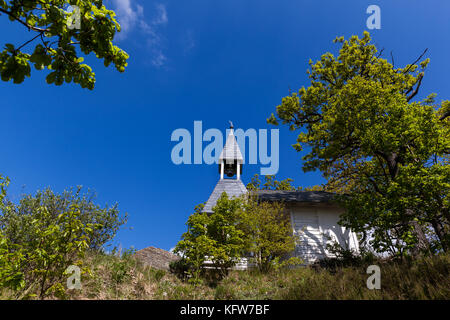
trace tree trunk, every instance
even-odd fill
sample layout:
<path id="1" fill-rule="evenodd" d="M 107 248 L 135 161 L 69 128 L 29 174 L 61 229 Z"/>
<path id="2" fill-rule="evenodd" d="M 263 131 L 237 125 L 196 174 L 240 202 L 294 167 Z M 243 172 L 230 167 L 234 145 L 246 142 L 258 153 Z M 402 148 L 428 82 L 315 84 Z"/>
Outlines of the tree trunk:
<path id="1" fill-rule="evenodd" d="M 413 256 L 417 256 L 423 253 L 424 252 L 429 250 L 429 242 L 425 235 L 422 228 L 417 221 L 414 220 L 409 223 L 414 227 L 414 228 L 413 232 L 418 241 L 412 251 Z"/>
<path id="2" fill-rule="evenodd" d="M 444 229 L 441 222 L 437 218 L 433 218 L 432 221 L 432 225 L 435 232 L 438 237 L 442 247 L 445 252 L 448 252 L 448 247 L 445 230 Z"/>

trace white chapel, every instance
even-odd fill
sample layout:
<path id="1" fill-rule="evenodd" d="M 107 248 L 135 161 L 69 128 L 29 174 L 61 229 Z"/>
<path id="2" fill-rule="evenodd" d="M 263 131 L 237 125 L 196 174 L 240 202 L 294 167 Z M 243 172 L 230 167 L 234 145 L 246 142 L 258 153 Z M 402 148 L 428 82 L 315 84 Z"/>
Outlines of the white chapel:
<path id="1" fill-rule="evenodd" d="M 294 234 L 298 236 L 299 240 L 292 255 L 300 257 L 307 265 L 326 257 L 332 257 L 332 253 L 327 250 L 327 245 L 337 241 L 342 247 L 358 252 L 358 241 L 355 233 L 343 227 L 338 224 L 340 214 L 345 211 L 333 201 L 334 194 L 322 191 L 294 191 L 258 190 L 258 197 L 259 201 L 282 201 L 289 212 Z M 225 191 L 229 197 L 238 197 L 248 192 L 241 179 L 244 160 L 233 130 L 233 125 L 231 125 L 227 139 L 219 158 L 219 170 L 220 178 L 204 207 L 204 212 L 210 213 L 221 195 Z"/>

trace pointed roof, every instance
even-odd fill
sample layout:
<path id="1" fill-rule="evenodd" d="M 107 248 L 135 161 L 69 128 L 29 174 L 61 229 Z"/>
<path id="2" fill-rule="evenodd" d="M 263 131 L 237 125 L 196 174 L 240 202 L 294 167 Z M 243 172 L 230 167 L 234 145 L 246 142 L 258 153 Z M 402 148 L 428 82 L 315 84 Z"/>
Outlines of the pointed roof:
<path id="1" fill-rule="evenodd" d="M 233 126 L 231 126 L 225 145 L 220 155 L 219 160 L 236 160 L 241 163 L 243 162 L 243 157 L 241 151 L 234 135 L 234 133 Z"/>
<path id="2" fill-rule="evenodd" d="M 217 184 L 205 205 L 202 212 L 213 213 L 212 209 L 216 204 L 217 200 L 219 199 L 223 192 L 226 192 L 229 198 L 235 198 L 247 193 L 247 189 L 241 180 L 231 179 L 220 179 Z"/>

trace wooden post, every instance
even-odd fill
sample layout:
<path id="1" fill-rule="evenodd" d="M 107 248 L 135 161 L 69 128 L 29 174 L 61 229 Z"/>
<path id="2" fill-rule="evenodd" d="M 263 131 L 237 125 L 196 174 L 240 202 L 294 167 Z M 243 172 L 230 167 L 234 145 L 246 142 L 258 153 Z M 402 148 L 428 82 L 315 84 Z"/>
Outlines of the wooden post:
<path id="1" fill-rule="evenodd" d="M 240 180 L 240 164 L 238 160 L 237 163 L 237 180 Z"/>

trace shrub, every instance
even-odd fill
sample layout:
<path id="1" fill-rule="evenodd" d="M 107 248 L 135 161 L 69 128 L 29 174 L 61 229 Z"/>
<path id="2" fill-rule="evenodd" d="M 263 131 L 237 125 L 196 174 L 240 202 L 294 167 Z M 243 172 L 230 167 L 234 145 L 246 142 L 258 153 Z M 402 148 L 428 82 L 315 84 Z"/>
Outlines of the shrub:
<path id="1" fill-rule="evenodd" d="M 49 221 L 55 221 L 60 214 L 70 212 L 75 205 L 78 209 L 80 222 L 85 225 L 90 224 L 95 225 L 98 227 L 90 233 L 89 248 L 95 250 L 99 250 L 110 240 L 115 236 L 118 230 L 127 220 L 127 214 L 121 215 L 116 204 L 110 207 L 106 206 L 102 208 L 94 202 L 96 195 L 88 190 L 85 194 L 82 191 L 82 186 L 75 189 L 69 189 L 64 191 L 60 194 L 56 194 L 49 188 L 43 191 L 37 191 L 35 195 L 26 195 L 20 200 L 18 205 L 6 200 L 4 204 L 9 210 L 4 210 L 0 216 L 0 228 L 4 231 L 5 235 L 15 243 L 20 243 L 28 241 L 30 232 L 29 223 L 32 219 L 34 214 L 41 208 L 45 207 L 49 213 L 48 218 Z"/>
<path id="2" fill-rule="evenodd" d="M 17 290 L 17 297 L 24 298 L 31 296 L 36 292 L 41 299 L 50 294 L 61 295 L 64 291 L 62 283 L 67 276 L 64 272 L 68 266 L 75 265 L 82 266 L 82 259 L 88 247 L 89 237 L 96 226 L 92 224 L 83 224 L 80 219 L 80 212 L 78 208 L 73 206 L 70 211 L 63 212 L 54 219 L 44 206 L 35 211 L 28 221 L 27 241 L 15 243 L 10 238 L 3 238 L 2 242 L 7 254 L 0 257 L 3 266 L 12 255 L 14 259 L 14 267 L 8 277 L 15 279 L 13 289 Z M 6 283 L 10 288 L 12 283 Z"/>
<path id="3" fill-rule="evenodd" d="M 186 280 L 188 278 L 189 272 L 192 268 L 192 264 L 189 263 L 185 258 L 181 258 L 181 259 L 176 260 L 169 263 L 169 268 L 170 272 L 174 274 L 179 278 L 182 280 Z"/>
<path id="4" fill-rule="evenodd" d="M 37 192 L 35 196 L 25 195 L 17 205 L 10 201 L 6 200 L 6 188 L 8 181 L 0 177 L 1 194 L 0 204 L 0 287 L 6 287 L 13 290 L 15 298 L 28 298 L 36 295 L 40 298 L 44 298 L 50 295 L 61 297 L 65 295 L 65 281 L 68 276 L 64 271 L 71 265 L 79 266 L 83 274 L 90 273 L 88 269 L 83 267 L 83 259 L 88 249 L 97 250 L 114 236 L 119 226 L 123 224 L 126 218 L 121 218 L 116 206 L 103 209 L 93 203 L 93 196 L 87 194 L 81 195 L 81 187 L 74 193 L 70 190 L 58 195 L 48 189 L 43 192 Z"/>

